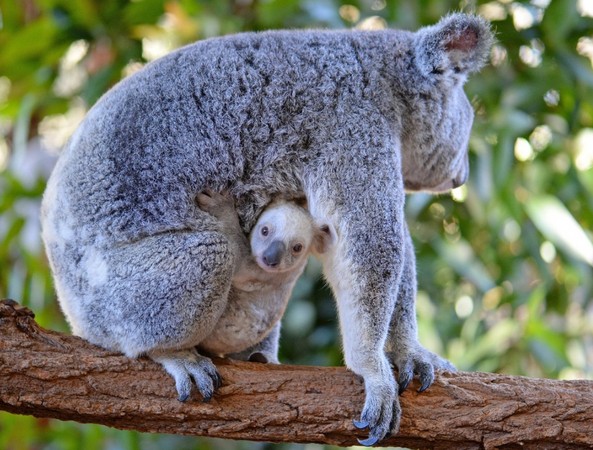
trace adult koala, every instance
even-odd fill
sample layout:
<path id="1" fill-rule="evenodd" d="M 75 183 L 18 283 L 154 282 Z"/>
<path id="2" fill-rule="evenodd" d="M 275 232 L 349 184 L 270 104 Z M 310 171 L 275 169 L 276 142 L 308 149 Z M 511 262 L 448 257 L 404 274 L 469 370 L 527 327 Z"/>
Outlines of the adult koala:
<path id="1" fill-rule="evenodd" d="M 446 369 L 447 364 L 421 347 L 416 338 L 413 300 L 414 282 L 413 253 L 404 221 L 404 190 L 444 191 L 464 183 L 468 170 L 466 151 L 473 113 L 462 87 L 468 74 L 482 67 L 493 39 L 487 22 L 478 17 L 455 13 L 420 31 L 288 31 L 242 34 L 198 42 L 167 55 L 115 86 L 96 103 L 67 145 L 49 181 L 42 208 L 43 235 L 61 305 L 74 333 L 96 344 L 134 356 L 145 354 L 162 363 L 176 378 L 178 388 L 193 380 L 206 400 L 221 381 L 211 361 L 195 352 L 195 347 L 210 334 L 223 310 L 238 257 L 216 219 L 198 208 L 195 195 L 205 190 L 229 192 L 235 198 L 244 231 L 250 230 L 259 213 L 272 198 L 307 198 L 311 215 L 319 226 L 327 225 L 336 231 L 336 243 L 323 259 L 324 271 L 337 299 L 346 365 L 365 380 L 366 400 L 358 426 L 370 429 L 369 445 L 399 428 L 400 410 L 390 360 L 401 369 L 400 383 L 404 388 L 413 370 L 420 374 L 424 387 L 433 379 L 433 366 Z"/>

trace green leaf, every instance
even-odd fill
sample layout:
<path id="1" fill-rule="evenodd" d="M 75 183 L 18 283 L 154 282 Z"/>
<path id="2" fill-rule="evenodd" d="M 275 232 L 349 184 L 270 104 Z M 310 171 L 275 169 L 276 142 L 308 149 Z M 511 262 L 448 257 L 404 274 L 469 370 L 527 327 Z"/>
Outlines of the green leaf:
<path id="1" fill-rule="evenodd" d="M 527 214 L 542 234 L 555 245 L 560 248 L 571 256 L 588 264 L 593 266 L 593 244 L 585 232 L 569 211 L 557 197 L 543 195 L 530 198 L 525 205 Z"/>
<path id="2" fill-rule="evenodd" d="M 132 2 L 127 5 L 124 10 L 124 18 L 126 23 L 131 26 L 143 24 L 152 24 L 157 22 L 164 12 L 164 0 L 142 0 L 140 1 Z"/>
<path id="3" fill-rule="evenodd" d="M 555 0 L 550 2 L 549 6 L 546 8 L 544 16 L 542 20 L 541 26 L 548 41 L 559 43 L 563 42 L 568 34 L 575 26 L 579 19 L 577 11 L 577 0 Z"/>
<path id="4" fill-rule="evenodd" d="M 473 282 L 483 293 L 496 286 L 484 265 L 478 260 L 473 249 L 467 241 L 460 239 L 456 242 L 447 242 L 440 238 L 433 240 L 433 246 L 444 260 L 458 273 Z"/>
<path id="5" fill-rule="evenodd" d="M 26 94 L 23 98 L 15 124 L 13 137 L 14 141 L 13 147 L 15 155 L 24 155 L 26 151 L 27 141 L 29 134 L 30 120 L 37 102 L 37 100 L 33 94 Z"/>
<path id="6" fill-rule="evenodd" d="M 19 64 L 27 59 L 41 57 L 52 48 L 53 42 L 57 33 L 57 29 L 54 22 L 48 18 L 42 18 L 22 28 L 17 32 L 11 35 L 9 39 L 2 45 L 2 50 L 0 53 L 0 68 L 3 73 L 10 74 L 11 66 Z"/>
<path id="7" fill-rule="evenodd" d="M 99 8 L 101 8 L 100 3 L 92 0 L 59 0 L 55 2 L 68 11 L 68 18 L 76 24 L 85 28 L 86 29 L 92 29 L 97 24 L 99 17 Z M 104 8 L 107 5 L 103 5 Z"/>
<path id="8" fill-rule="evenodd" d="M 588 86 L 593 86 L 593 72 L 591 69 L 591 64 L 583 57 L 573 54 L 568 51 L 559 51 L 556 56 L 557 56 L 558 60 L 566 70 L 570 73 L 579 81 Z"/>
<path id="9" fill-rule="evenodd" d="M 511 319 L 506 319 L 496 323 L 493 327 L 475 341 L 467 350 L 461 358 L 459 369 L 471 369 L 483 358 L 504 354 L 510 347 L 512 342 L 520 332 L 517 322 Z"/>

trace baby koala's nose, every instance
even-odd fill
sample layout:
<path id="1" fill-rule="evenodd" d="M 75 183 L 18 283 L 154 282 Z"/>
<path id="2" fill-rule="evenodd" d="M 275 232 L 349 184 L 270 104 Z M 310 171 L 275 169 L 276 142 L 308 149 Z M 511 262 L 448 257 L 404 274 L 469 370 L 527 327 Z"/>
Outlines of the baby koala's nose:
<path id="1" fill-rule="evenodd" d="M 271 267 L 275 267 L 279 265 L 282 259 L 282 257 L 286 249 L 285 244 L 281 241 L 277 240 L 272 242 L 267 248 L 264 252 L 262 256 L 263 262 L 267 265 Z"/>

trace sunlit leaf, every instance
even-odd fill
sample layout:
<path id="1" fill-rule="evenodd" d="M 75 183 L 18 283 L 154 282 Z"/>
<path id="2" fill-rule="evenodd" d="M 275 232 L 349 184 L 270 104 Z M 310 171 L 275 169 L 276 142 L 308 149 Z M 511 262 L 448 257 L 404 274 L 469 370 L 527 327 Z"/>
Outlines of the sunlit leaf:
<path id="1" fill-rule="evenodd" d="M 24 60 L 31 58 L 38 57 L 51 48 L 51 43 L 58 31 L 54 22 L 48 18 L 42 18 L 17 31 L 3 45 L 0 54 L 0 67 L 3 73 L 7 73 L 12 65 L 17 64 Z"/>
<path id="2" fill-rule="evenodd" d="M 164 11 L 164 0 L 142 0 L 144 1 L 129 2 L 124 9 L 124 17 L 127 23 L 131 26 L 142 24 L 156 23 L 163 13 Z"/>
<path id="3" fill-rule="evenodd" d="M 578 20 L 578 15 L 576 6 L 577 2 L 576 0 L 567 0 L 557 1 L 551 1 L 545 12 L 542 22 L 542 27 L 545 32 L 545 36 L 547 36 L 551 42 L 561 43 L 570 30 L 574 27 Z"/>
<path id="4" fill-rule="evenodd" d="M 508 319 L 499 322 L 492 328 L 473 342 L 471 346 L 465 352 L 459 364 L 461 369 L 471 370 L 482 358 L 487 356 L 498 355 L 507 351 L 513 340 L 520 331 L 515 321 Z"/>
<path id="5" fill-rule="evenodd" d="M 525 205 L 527 213 L 538 229 L 553 243 L 574 257 L 593 266 L 593 244 L 585 232 L 565 206 L 556 197 L 550 196 L 539 196 L 529 198 Z"/>
<path id="6" fill-rule="evenodd" d="M 569 51 L 559 51 L 557 55 L 559 60 L 577 80 L 590 86 L 593 86 L 593 73 L 591 70 L 591 63 L 582 57 L 568 52 Z"/>
<path id="7" fill-rule="evenodd" d="M 441 239 L 435 239 L 432 243 L 439 254 L 452 268 L 462 276 L 470 280 L 484 293 L 495 286 L 494 282 L 486 269 L 476 256 L 474 251 L 467 241 L 460 239 L 456 242 L 447 242 Z"/>

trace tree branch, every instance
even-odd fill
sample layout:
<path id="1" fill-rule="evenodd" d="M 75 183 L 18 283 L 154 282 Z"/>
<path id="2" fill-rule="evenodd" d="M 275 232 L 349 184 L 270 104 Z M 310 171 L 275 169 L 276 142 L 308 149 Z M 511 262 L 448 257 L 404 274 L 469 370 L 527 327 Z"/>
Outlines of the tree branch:
<path id="1" fill-rule="evenodd" d="M 0 409 L 13 413 L 102 424 L 121 429 L 277 442 L 313 442 L 352 446 L 364 434 L 353 427 L 351 420 L 359 415 L 364 401 L 363 386 L 359 379 L 344 368 L 324 368 L 236 362 L 225 360 L 215 361 L 225 382 L 209 403 L 203 403 L 197 394 L 184 404 L 177 401 L 174 383 L 159 365 L 147 359 L 134 360 L 96 347 L 79 338 L 43 329 L 36 324 L 30 311 L 9 301 L 1 301 L 0 309 Z M 382 445 L 437 449 L 452 448 L 463 449 L 524 448 L 539 449 L 584 448 L 593 446 L 593 381 L 559 381 L 481 373 L 440 374 L 428 392 L 416 394 L 416 383 L 401 396 L 403 415 L 400 433 L 381 442 Z"/>

